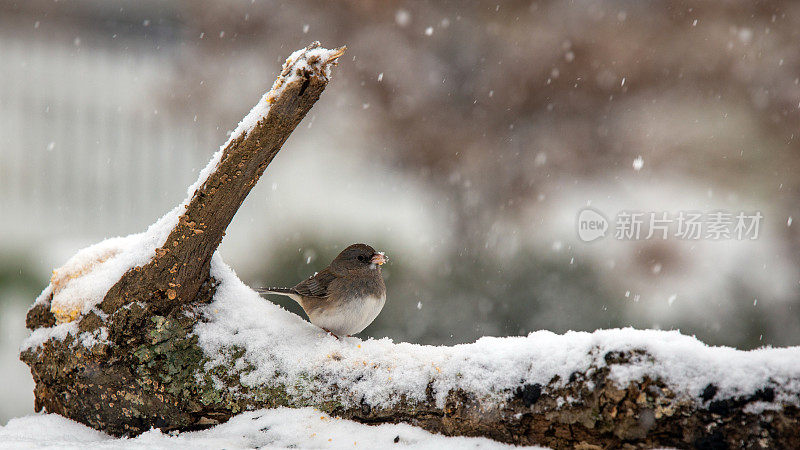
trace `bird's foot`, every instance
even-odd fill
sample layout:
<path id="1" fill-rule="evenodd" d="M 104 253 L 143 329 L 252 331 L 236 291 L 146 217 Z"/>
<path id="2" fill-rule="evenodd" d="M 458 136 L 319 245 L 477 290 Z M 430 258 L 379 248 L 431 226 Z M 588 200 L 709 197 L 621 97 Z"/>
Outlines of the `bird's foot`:
<path id="1" fill-rule="evenodd" d="M 326 328 L 322 327 L 321 327 L 324 331 L 336 338 L 337 340 L 340 339 L 338 336 Z"/>

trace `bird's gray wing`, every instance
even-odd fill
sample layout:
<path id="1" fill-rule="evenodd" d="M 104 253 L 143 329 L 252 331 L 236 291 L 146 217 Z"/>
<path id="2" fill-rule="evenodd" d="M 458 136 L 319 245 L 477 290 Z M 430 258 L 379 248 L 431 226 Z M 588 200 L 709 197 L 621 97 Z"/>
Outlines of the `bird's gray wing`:
<path id="1" fill-rule="evenodd" d="M 330 283 L 338 277 L 328 268 L 327 268 L 322 271 L 296 285 L 293 289 L 299 294 L 305 297 L 325 298 L 329 295 L 328 290 Z"/>

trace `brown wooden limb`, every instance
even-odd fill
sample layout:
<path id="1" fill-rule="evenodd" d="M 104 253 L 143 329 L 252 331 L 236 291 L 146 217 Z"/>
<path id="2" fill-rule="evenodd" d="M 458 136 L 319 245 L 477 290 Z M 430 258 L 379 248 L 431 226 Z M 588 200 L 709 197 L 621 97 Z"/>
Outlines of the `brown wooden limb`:
<path id="1" fill-rule="evenodd" d="M 20 357 L 30 366 L 36 382 L 36 410 L 44 408 L 113 435 L 137 435 L 154 427 L 164 430 L 193 430 L 224 422 L 239 412 L 263 408 L 313 406 L 335 416 L 370 424 L 407 423 L 444 435 L 481 436 L 516 445 L 543 445 L 557 449 L 606 449 L 695 448 L 699 449 L 770 448 L 800 448 L 800 409 L 788 403 L 775 410 L 748 413 L 748 408 L 762 402 L 772 402 L 786 386 L 774 384 L 744 395 L 726 397 L 718 394 L 716 386 L 709 384 L 699 397 L 674 392 L 663 380 L 649 377 L 620 386 L 610 378 L 611 367 L 641 364 L 646 354 L 610 352 L 603 356 L 607 365 L 594 365 L 584 372 L 572 374 L 565 385 L 556 378 L 546 385 L 520 383 L 504 401 L 486 399 L 464 390 L 449 391 L 444 406 L 436 405 L 430 384 L 428 398 L 422 401 L 401 400 L 392 406 L 383 407 L 340 397 L 348 392 L 335 386 L 316 395 L 292 395 L 288 386 L 278 383 L 248 384 L 239 377 L 251 370 L 241 363 L 242 353 L 232 352 L 229 364 L 206 370 L 206 358 L 192 334 L 196 319 L 181 314 L 174 317 L 150 316 L 153 325 L 139 332 L 148 336 L 147 341 L 114 359 L 103 343 L 87 349 L 70 336 L 63 341 L 52 340 L 37 348 L 24 351 Z M 130 314 L 148 314 L 134 304 Z M 234 367 L 242 367 L 240 375 Z"/>
<path id="2" fill-rule="evenodd" d="M 276 86 L 285 83 L 277 96 L 272 97 L 269 112 L 250 132 L 232 139 L 224 150 L 222 157 L 215 169 L 195 192 L 180 219 L 162 247 L 158 249 L 149 264 L 131 269 L 109 290 L 100 306 L 104 313 L 113 313 L 121 306 L 137 301 L 144 303 L 154 312 L 167 312 L 178 306 L 192 302 L 197 297 L 203 285 L 208 283 L 211 258 L 221 241 L 229 224 L 243 201 L 292 132 L 319 98 L 329 81 L 327 74 L 328 69 L 344 51 L 343 47 L 332 53 L 325 62 L 312 52 L 321 46 L 316 42 L 309 46 L 293 61 L 285 66 Z"/>

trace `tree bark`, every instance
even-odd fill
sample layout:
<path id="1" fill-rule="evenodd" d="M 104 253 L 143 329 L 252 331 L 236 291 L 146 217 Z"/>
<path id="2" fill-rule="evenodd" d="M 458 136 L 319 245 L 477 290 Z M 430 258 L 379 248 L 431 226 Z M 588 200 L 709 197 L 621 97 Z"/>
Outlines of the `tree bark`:
<path id="1" fill-rule="evenodd" d="M 167 312 L 171 309 L 194 301 L 204 284 L 208 282 L 211 257 L 220 243 L 227 227 L 245 198 L 292 132 L 319 98 L 329 81 L 324 72 L 344 51 L 343 47 L 330 62 L 307 61 L 305 54 L 298 56 L 294 62 L 283 69 L 279 81 L 292 75 L 292 71 L 299 71 L 299 77 L 289 83 L 277 98 L 272 99 L 269 112 L 251 131 L 233 139 L 224 150 L 221 160 L 214 171 L 196 191 L 177 225 L 149 264 L 130 270 L 108 292 L 101 305 L 102 311 L 110 315 L 121 306 L 137 301 L 145 302 L 153 312 Z M 306 52 L 319 48 L 319 42 L 306 47 Z M 299 62 L 307 62 L 302 68 L 295 67 Z"/>
<path id="2" fill-rule="evenodd" d="M 650 356 L 642 352 L 606 353 L 602 363 L 583 373 L 574 373 L 566 384 L 555 378 L 546 385 L 521 383 L 507 392 L 508 401 L 489 401 L 464 390 L 449 391 L 444 407 L 438 406 L 431 393 L 424 402 L 404 400 L 389 408 L 373 407 L 356 398 L 346 402 L 330 396 L 314 400 L 292 397 L 285 387 L 247 386 L 236 376 L 218 368 L 206 369 L 207 358 L 192 331 L 205 318 L 192 307 L 212 300 L 216 283 L 209 274 L 210 260 L 235 212 L 287 138 L 320 96 L 328 81 L 325 71 L 332 60 L 321 64 L 287 65 L 282 77 L 301 71 L 272 102 L 270 112 L 250 131 L 232 139 L 215 169 L 193 195 L 179 221 L 148 264 L 130 270 L 106 293 L 99 310 L 79 318 L 78 331 L 91 334 L 102 328 L 108 329 L 108 339 L 86 348 L 73 334 L 23 351 L 20 358 L 30 366 L 35 383 L 36 409 L 57 413 L 114 435 L 136 435 L 155 427 L 165 430 L 195 430 L 222 422 L 241 411 L 259 408 L 313 406 L 337 416 L 366 423 L 405 422 L 448 435 L 483 436 L 507 443 L 545 445 L 557 448 L 648 448 L 668 446 L 683 448 L 800 448 L 799 413 L 794 404 L 756 414 L 746 412 L 747 406 L 758 401 L 772 401 L 782 386 L 772 386 L 736 398 L 718 398 L 715 385 L 708 385 L 701 398 L 677 393 L 655 375 L 620 387 L 609 378 L 610 366 L 635 364 Z M 30 309 L 26 322 L 30 329 L 51 328 L 57 323 L 51 311 L 49 298 Z M 235 362 L 242 355 L 231 355 Z"/>

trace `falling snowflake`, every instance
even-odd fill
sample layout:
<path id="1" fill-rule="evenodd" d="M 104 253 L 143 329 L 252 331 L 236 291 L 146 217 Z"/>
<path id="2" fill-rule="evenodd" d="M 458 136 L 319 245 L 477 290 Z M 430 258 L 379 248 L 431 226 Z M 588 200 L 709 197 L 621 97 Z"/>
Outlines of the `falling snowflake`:
<path id="1" fill-rule="evenodd" d="M 643 166 L 644 162 L 642 156 L 637 156 L 634 160 L 632 165 L 634 170 L 637 171 L 641 170 Z"/>

